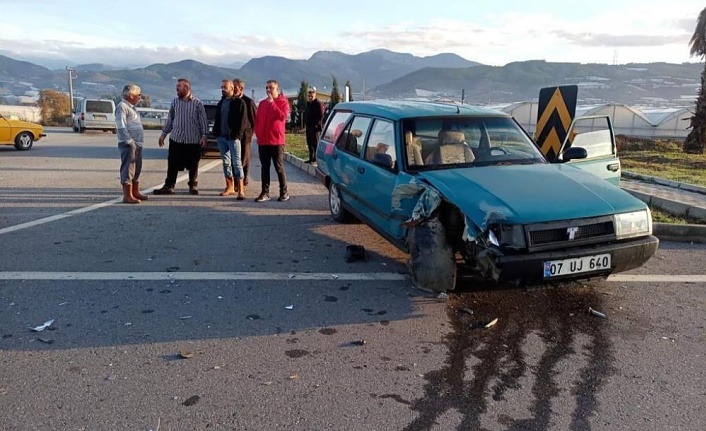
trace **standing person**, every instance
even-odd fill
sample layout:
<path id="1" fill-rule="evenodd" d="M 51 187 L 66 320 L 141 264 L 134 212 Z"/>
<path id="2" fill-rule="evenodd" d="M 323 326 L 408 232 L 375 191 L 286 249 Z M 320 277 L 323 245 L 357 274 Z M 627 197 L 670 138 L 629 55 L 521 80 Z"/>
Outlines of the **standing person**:
<path id="1" fill-rule="evenodd" d="M 251 147 L 252 139 L 257 113 L 257 105 L 252 99 L 244 94 L 245 82 L 239 78 L 233 79 L 235 96 L 243 100 L 246 106 L 246 116 L 249 123 L 245 128 L 243 134 L 243 138 L 241 142 L 241 158 L 244 175 L 244 185 L 248 187 L 249 179 L 249 172 L 251 153 Z"/>
<path id="2" fill-rule="evenodd" d="M 166 136 L 169 135 L 168 169 L 166 179 L 163 187 L 153 191 L 157 195 L 175 194 L 174 189 L 178 172 L 186 168 L 189 173 L 189 192 L 194 195 L 198 195 L 198 168 L 201 155 L 201 148 L 207 143 L 208 124 L 204 105 L 200 100 L 192 96 L 190 81 L 181 77 L 177 82 L 176 88 L 177 98 L 172 100 L 167 120 L 159 140 L 159 146 L 163 147 Z"/>
<path id="3" fill-rule="evenodd" d="M 213 135 L 217 137 L 217 142 L 223 163 L 223 168 L 226 184 L 225 190 L 219 194 L 223 196 L 235 195 L 234 185 L 236 180 L 238 184 L 238 200 L 245 200 L 244 175 L 241 160 L 241 145 L 244 127 L 247 123 L 245 108 L 245 102 L 239 98 L 234 97 L 234 85 L 231 79 L 223 79 L 221 85 L 222 97 L 216 107 L 216 115 L 213 127 Z"/>
<path id="4" fill-rule="evenodd" d="M 134 84 L 126 84 L 122 92 L 122 99 L 116 107 L 115 116 L 119 151 L 121 156 L 120 176 L 123 192 L 123 203 L 136 204 L 149 198 L 139 193 L 139 181 L 142 165 L 142 149 L 144 141 L 144 132 L 139 113 L 135 110 L 135 106 L 141 98 L 141 88 Z"/>
<path id="5" fill-rule="evenodd" d="M 325 109 L 325 105 L 317 99 L 316 88 L 312 86 L 308 87 L 307 95 L 308 101 L 305 112 L 306 139 L 309 152 L 309 160 L 305 163 L 316 163 L 316 149 L 319 141 L 320 135 L 323 125 L 323 121 Z"/>
<path id="6" fill-rule="evenodd" d="M 286 201 L 290 198 L 287 190 L 286 175 L 284 165 L 285 124 L 289 114 L 289 104 L 284 94 L 280 92 L 279 83 L 275 80 L 268 80 L 266 84 L 267 98 L 262 100 L 258 105 L 255 132 L 257 139 L 259 157 L 261 164 L 261 175 L 262 191 L 255 201 L 261 202 L 270 200 L 270 166 L 273 162 L 278 176 L 280 193 L 278 201 Z"/>

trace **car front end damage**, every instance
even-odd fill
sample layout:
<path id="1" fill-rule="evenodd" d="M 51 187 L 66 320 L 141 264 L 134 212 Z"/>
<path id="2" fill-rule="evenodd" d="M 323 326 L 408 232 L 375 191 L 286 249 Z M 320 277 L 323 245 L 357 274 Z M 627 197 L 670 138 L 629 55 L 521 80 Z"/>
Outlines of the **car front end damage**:
<path id="1" fill-rule="evenodd" d="M 501 211 L 489 211 L 481 222 L 474 222 L 435 188 L 426 182 L 415 180 L 396 188 L 393 197 L 393 207 L 404 198 L 417 199 L 411 217 L 403 223 L 408 227 L 406 245 L 410 255 L 410 271 L 415 285 L 428 290 L 444 291 L 454 289 L 459 263 L 487 279 L 503 283 L 522 285 L 553 284 L 606 277 L 611 274 L 637 268 L 649 260 L 657 250 L 659 240 L 653 236 L 651 216 L 648 209 L 613 215 L 524 224 L 511 223 Z"/>

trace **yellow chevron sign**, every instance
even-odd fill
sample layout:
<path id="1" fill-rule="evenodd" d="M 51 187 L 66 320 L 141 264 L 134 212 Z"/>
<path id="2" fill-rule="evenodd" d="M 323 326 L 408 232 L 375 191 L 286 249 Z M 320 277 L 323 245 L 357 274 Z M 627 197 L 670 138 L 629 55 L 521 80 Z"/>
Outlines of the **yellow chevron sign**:
<path id="1" fill-rule="evenodd" d="M 578 87 L 574 85 L 566 86 L 542 88 L 540 91 L 538 115 L 537 125 L 535 135 L 535 140 L 536 144 L 542 153 L 551 161 L 556 158 L 563 142 L 566 138 L 568 130 L 575 115 Z"/>

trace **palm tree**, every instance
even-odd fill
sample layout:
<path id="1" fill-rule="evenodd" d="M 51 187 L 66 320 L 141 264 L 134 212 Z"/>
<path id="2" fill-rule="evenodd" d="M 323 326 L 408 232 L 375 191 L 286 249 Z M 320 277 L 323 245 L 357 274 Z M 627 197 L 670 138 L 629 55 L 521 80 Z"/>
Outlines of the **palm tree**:
<path id="1" fill-rule="evenodd" d="M 701 85 L 698 98 L 696 102 L 696 108 L 694 116 L 692 116 L 690 126 L 692 129 L 685 140 L 683 148 L 684 152 L 691 154 L 704 154 L 706 138 L 706 92 L 705 88 L 706 80 L 706 62 L 701 77 Z M 691 56 L 697 55 L 703 59 L 706 55 L 706 7 L 699 14 L 697 25 L 693 35 L 690 41 L 690 52 Z"/>

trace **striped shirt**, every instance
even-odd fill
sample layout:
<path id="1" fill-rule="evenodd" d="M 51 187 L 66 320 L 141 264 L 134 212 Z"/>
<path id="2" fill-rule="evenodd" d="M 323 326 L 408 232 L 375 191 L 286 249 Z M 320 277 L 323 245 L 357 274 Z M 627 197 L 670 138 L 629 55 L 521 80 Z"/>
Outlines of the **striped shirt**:
<path id="1" fill-rule="evenodd" d="M 137 146 L 142 147 L 144 140 L 144 132 L 139 113 L 136 111 L 135 107 L 123 98 L 117 105 L 115 113 L 115 118 L 118 142 L 121 142 L 131 144 L 133 141 Z"/>
<path id="2" fill-rule="evenodd" d="M 191 96 L 186 99 L 176 98 L 172 101 L 167 121 L 162 131 L 162 135 L 171 134 L 170 139 L 178 143 L 191 144 L 197 144 L 202 137 L 206 137 L 208 132 L 208 125 L 206 113 L 203 103 L 197 98 Z"/>

